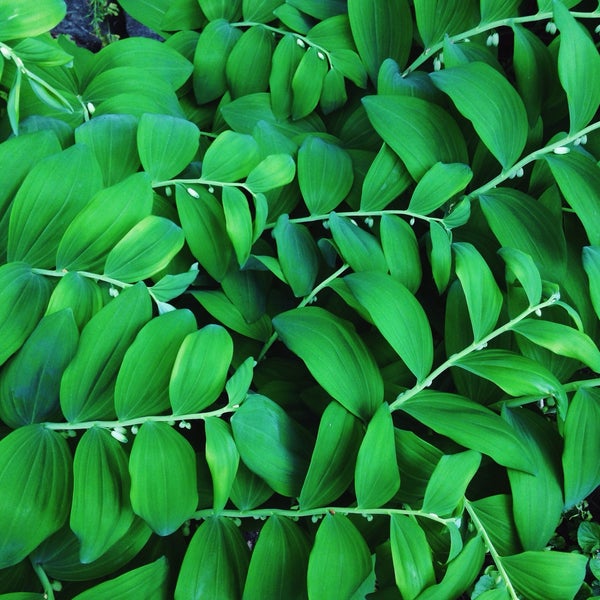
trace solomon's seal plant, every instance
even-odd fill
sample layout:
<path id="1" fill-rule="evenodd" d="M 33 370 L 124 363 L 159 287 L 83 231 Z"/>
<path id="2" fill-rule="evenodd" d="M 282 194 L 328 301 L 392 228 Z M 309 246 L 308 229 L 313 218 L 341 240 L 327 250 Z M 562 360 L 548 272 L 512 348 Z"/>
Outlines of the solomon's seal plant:
<path id="1" fill-rule="evenodd" d="M 600 177 L 598 5 L 584 0 L 323 0 L 121 0 L 122 7 L 165 40 L 129 38 L 113 42 L 95 54 L 48 33 L 66 14 L 63 0 L 2 0 L 0 15 L 0 598 L 50 598 L 399 599 L 562 600 L 590 597 L 598 573 L 597 488 L 600 483 Z M 557 543 L 572 514 L 583 514 L 576 553 Z"/>

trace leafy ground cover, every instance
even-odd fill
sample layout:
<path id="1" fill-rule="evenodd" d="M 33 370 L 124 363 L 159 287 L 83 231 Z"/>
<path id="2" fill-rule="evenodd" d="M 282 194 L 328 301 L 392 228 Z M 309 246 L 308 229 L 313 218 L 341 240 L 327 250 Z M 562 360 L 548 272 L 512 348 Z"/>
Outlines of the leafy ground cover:
<path id="1" fill-rule="evenodd" d="M 97 54 L 51 32 L 66 16 L 63 0 L 3 0 L 0 17 L 0 598 L 222 598 L 566 600 L 600 595 L 600 377 L 600 180 L 598 4 L 585 1 L 394 0 L 121 0 L 121 9 L 164 39 L 111 39 Z"/>

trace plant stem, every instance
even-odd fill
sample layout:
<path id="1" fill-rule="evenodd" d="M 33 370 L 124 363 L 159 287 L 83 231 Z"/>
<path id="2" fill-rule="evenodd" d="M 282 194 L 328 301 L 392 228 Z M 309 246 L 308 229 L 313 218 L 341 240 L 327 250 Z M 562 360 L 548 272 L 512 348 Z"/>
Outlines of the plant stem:
<path id="1" fill-rule="evenodd" d="M 431 385 L 435 379 L 448 369 L 456 365 L 460 360 L 473 352 L 483 348 L 492 340 L 504 333 L 510 330 L 518 323 L 530 315 L 557 302 L 559 298 L 557 294 L 553 294 L 549 299 L 536 305 L 531 306 L 514 318 L 502 326 L 481 339 L 475 341 L 461 351 L 451 356 L 424 379 L 412 388 L 398 395 L 395 401 L 391 403 L 390 408 L 391 411 L 399 409 L 403 402 L 411 398 Z"/>
<path id="2" fill-rule="evenodd" d="M 563 387 L 566 393 L 576 391 L 582 388 L 595 387 L 600 387 L 600 378 L 594 378 L 590 379 L 575 381 L 564 384 Z"/>
<path id="3" fill-rule="evenodd" d="M 71 272 L 76 273 L 81 276 L 96 281 L 101 281 L 123 289 L 132 286 L 133 284 L 114 279 L 107 276 L 85 271 L 50 270 L 38 268 L 32 268 L 32 272 L 42 275 L 61 278 Z"/>
<path id="4" fill-rule="evenodd" d="M 246 184 L 238 182 L 223 182 L 204 179 L 201 176 L 200 178 L 190 179 L 177 179 L 155 182 L 152 184 L 153 188 L 162 187 L 166 187 L 172 185 L 201 185 L 209 187 L 237 187 L 246 191 L 254 197 L 255 194 Z"/>
<path id="5" fill-rule="evenodd" d="M 469 515 L 477 531 L 481 534 L 485 544 L 490 554 L 492 559 L 505 583 L 507 591 L 511 599 L 512 600 L 519 600 L 519 598 L 506 571 L 503 566 L 501 558 L 489 536 L 486 530 L 469 501 L 465 497 L 464 502 L 465 508 Z"/>
<path id="6" fill-rule="evenodd" d="M 41 583 L 44 590 L 44 598 L 48 600 L 55 600 L 54 590 L 50 581 L 47 575 L 42 566 L 38 563 L 32 562 L 33 569 Z"/>

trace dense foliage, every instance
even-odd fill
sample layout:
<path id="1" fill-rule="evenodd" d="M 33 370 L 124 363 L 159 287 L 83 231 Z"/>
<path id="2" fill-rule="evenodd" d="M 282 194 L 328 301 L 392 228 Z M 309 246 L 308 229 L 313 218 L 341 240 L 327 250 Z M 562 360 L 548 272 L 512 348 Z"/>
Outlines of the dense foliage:
<path id="1" fill-rule="evenodd" d="M 553 0 L 124 0 L 121 7 L 165 39 L 120 39 L 95 54 L 48 33 L 66 14 L 63 0 L 1 0 L 0 19 L 0 598 L 146 598 L 453 600 L 564 600 L 598 595 L 600 529 L 592 495 L 600 483 L 600 123 L 600 58 L 597 47 L 600 13 L 597 3 Z"/>

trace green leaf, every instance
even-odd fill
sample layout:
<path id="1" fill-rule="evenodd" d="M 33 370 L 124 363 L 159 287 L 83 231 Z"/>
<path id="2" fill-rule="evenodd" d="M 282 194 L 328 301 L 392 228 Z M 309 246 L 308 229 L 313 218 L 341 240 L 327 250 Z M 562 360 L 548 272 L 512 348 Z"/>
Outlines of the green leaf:
<path id="1" fill-rule="evenodd" d="M 281 187 L 291 182 L 294 178 L 296 170 L 295 164 L 293 158 L 287 154 L 271 154 L 261 161 L 249 174 L 245 183 L 254 193 L 264 192 Z"/>
<path id="2" fill-rule="evenodd" d="M 184 170 L 195 156 L 199 146 L 200 131 L 194 123 L 183 119 L 166 115 L 150 114 L 146 113 L 140 118 L 137 133 L 137 142 L 141 163 L 145 171 L 149 173 L 154 181 L 170 179 Z"/>
<path id="3" fill-rule="evenodd" d="M 600 485 L 600 463 L 594 458 L 600 450 L 600 392 L 596 389 L 580 387 L 571 400 L 564 425 L 564 448 L 562 458 L 564 477 L 565 508 L 570 508 L 583 500 Z"/>
<path id="4" fill-rule="evenodd" d="M 431 372 L 433 361 L 433 342 L 431 328 L 424 310 L 412 294 L 399 282 L 388 275 L 373 271 L 366 271 L 345 276 L 344 280 L 356 298 L 369 313 L 377 328 L 420 382 Z"/>
<path id="5" fill-rule="evenodd" d="M 506 170 L 517 161 L 524 148 L 529 130 L 526 110 L 522 100 L 514 88 L 493 67 L 481 62 L 473 62 L 463 65 L 450 68 L 430 74 L 435 86 L 449 95 L 459 112 L 471 121 L 482 141 L 501 164 Z"/>
<path id="6" fill-rule="evenodd" d="M 297 69 L 305 53 L 297 42 L 297 38 L 291 34 L 285 34 L 277 45 L 273 53 L 272 60 L 272 66 L 269 81 L 270 96 L 273 113 L 280 119 L 286 119 L 291 116 L 293 99 L 292 82 Z"/>
<path id="7" fill-rule="evenodd" d="M 580 361 L 594 371 L 600 374 L 600 350 L 589 336 L 572 327 L 548 321 L 532 319 L 524 319 L 510 328 L 529 340 L 557 354 L 570 357 Z"/>
<path id="8" fill-rule="evenodd" d="M 594 159 L 577 152 L 573 152 L 565 155 L 546 156 L 546 160 L 555 179 L 563 195 L 582 223 L 591 244 L 600 246 L 600 234 L 597 227 L 598 213 L 598 206 L 600 202 L 600 168 Z"/>
<path id="9" fill-rule="evenodd" d="M 249 207 L 247 198 L 240 189 L 232 187 L 224 187 L 222 191 L 222 201 L 227 233 L 234 249 L 239 265 L 242 266 L 246 263 L 249 257 L 253 241 L 253 229 L 252 218 Z"/>
<path id="10" fill-rule="evenodd" d="M 333 239 L 343 260 L 348 263 L 353 270 L 358 272 L 371 270 L 386 273 L 388 269 L 386 260 L 378 240 L 374 235 L 362 229 L 348 218 L 339 216 L 334 211 L 329 218 L 329 224 Z"/>
<path id="11" fill-rule="evenodd" d="M 466 144 L 458 126 L 449 113 L 437 105 L 417 97 L 403 96 L 383 96 L 366 96 L 362 100 L 369 119 L 375 130 L 403 161 L 412 178 L 418 181 L 426 172 L 438 162 L 451 163 L 468 163 Z M 432 139 L 436 139 L 435 145 L 428 142 Z"/>
<path id="12" fill-rule="evenodd" d="M 130 486 L 127 457 L 119 441 L 113 438 L 106 428 L 93 427 L 84 433 L 77 446 L 73 466 L 73 501 L 70 518 L 70 526 L 81 542 L 80 561 L 86 564 L 94 561 L 104 554 L 108 549 L 126 535 L 135 519 L 129 498 Z"/>
<path id="13" fill-rule="evenodd" d="M 489 496 L 470 503 L 476 514 L 477 518 L 481 521 L 492 543 L 500 555 L 504 556 L 517 553 L 522 550 L 518 537 L 515 525 L 513 520 L 512 499 L 510 495 L 506 494 L 498 494 L 500 495 Z"/>
<path id="14" fill-rule="evenodd" d="M 400 483 L 400 479 L 396 457 L 393 424 L 388 403 L 382 403 L 369 422 L 363 441 L 358 452 L 355 473 L 355 488 L 358 506 L 366 508 L 378 508 L 390 500 L 398 490 Z"/>
<path id="15" fill-rule="evenodd" d="M 242 12 L 244 20 L 262 23 L 267 23 L 274 20 L 276 18 L 273 12 L 276 8 L 284 4 L 284 0 L 243 0 L 242 5 Z"/>
<path id="16" fill-rule="evenodd" d="M 391 515 L 390 520 L 390 534 L 392 555 L 396 585 L 404 600 L 414 600 L 425 589 L 435 583 L 432 552 L 424 532 L 413 517 L 406 515 Z"/>
<path id="17" fill-rule="evenodd" d="M 169 399 L 175 415 L 183 415 L 198 412 L 215 402 L 224 389 L 228 370 L 233 356 L 233 342 L 228 332 L 221 325 L 209 324 L 199 330 L 187 335 L 182 342 L 176 357 L 169 382 Z"/>
<path id="18" fill-rule="evenodd" d="M 31 423 L 42 422 L 54 416 L 59 408 L 59 396 L 60 380 L 65 369 L 75 353 L 79 335 L 72 311 L 68 308 L 43 317 L 14 358 L 0 374 L 0 417 L 9 427 L 16 428 Z"/>
<path id="19" fill-rule="evenodd" d="M 66 7 L 63 0 L 5 0 L 0 7 L 0 41 L 22 38 L 33 37 L 47 32 L 58 24 L 66 16 Z"/>
<path id="20" fill-rule="evenodd" d="M 196 263 L 186 272 L 173 275 L 168 274 L 164 276 L 155 284 L 149 288 L 149 292 L 154 299 L 160 302 L 167 302 L 182 295 L 187 289 L 196 279 L 198 275 L 198 264 Z"/>
<path id="21" fill-rule="evenodd" d="M 414 294 L 420 286 L 422 277 L 422 270 L 417 237 L 412 227 L 405 221 L 398 216 L 385 214 L 380 220 L 380 237 L 382 247 L 391 276 Z"/>
<path id="22" fill-rule="evenodd" d="M 567 95 L 570 125 L 570 133 L 574 133 L 587 125 L 597 112 L 600 102 L 600 57 L 591 36 L 577 21 L 562 2 L 554 1 L 552 5 L 556 25 L 560 31 L 560 44 L 558 54 L 558 74 L 560 82 Z"/>
<path id="23" fill-rule="evenodd" d="M 180 434 L 165 422 L 147 421 L 140 428 L 134 440 L 129 461 L 129 470 L 131 478 L 131 503 L 134 511 L 147 522 L 154 532 L 161 536 L 169 535 L 178 529 L 184 521 L 190 518 L 197 507 L 198 497 L 195 453 L 188 441 Z"/>
<path id="24" fill-rule="evenodd" d="M 482 339 L 493 330 L 498 320 L 502 306 L 503 300 L 502 294 L 489 267 L 481 255 L 473 245 L 468 243 L 454 243 L 452 247 L 455 253 L 456 266 L 455 267 L 457 276 L 461 283 L 466 299 L 475 341 Z"/>
<path id="25" fill-rule="evenodd" d="M 309 468 L 298 499 L 299 506 L 303 510 L 321 506 L 326 506 L 337 499 L 349 486 L 354 476 L 355 464 L 363 433 L 360 421 L 336 401 L 332 401 L 327 406 L 321 417 L 316 442 L 311 459 Z"/>
<path id="26" fill-rule="evenodd" d="M 273 232 L 277 247 L 278 260 L 283 274 L 292 291 L 296 297 L 303 297 L 308 295 L 313 288 L 318 274 L 319 266 L 319 251 L 311 233 L 305 226 L 297 223 L 290 222 L 288 215 L 284 214 L 279 217 Z"/>
<path id="27" fill-rule="evenodd" d="M 370 553 L 369 549 L 365 541 L 357 529 L 347 517 L 339 514 L 326 514 L 317 531 L 314 544 L 309 557 L 307 580 L 309 600 L 337 600 L 341 598 L 352 598 L 354 593 L 368 576 L 372 568 Z"/>
<path id="28" fill-rule="evenodd" d="M 589 291 L 591 301 L 597 316 L 600 318 L 600 247 L 596 246 L 585 246 L 582 253 L 583 266 L 588 277 L 589 281 Z"/>
<path id="29" fill-rule="evenodd" d="M 528 551 L 519 554 L 502 558 L 502 564 L 514 586 L 529 600 L 563 600 L 567 598 L 574 598 L 584 579 L 587 560 L 585 556 L 575 553 L 539 551 Z"/>
<path id="30" fill-rule="evenodd" d="M 68 515 L 72 485 L 72 459 L 66 440 L 57 433 L 47 429 L 42 425 L 28 425 L 13 431 L 0 440 L 0 494 L 2 501 L 0 508 L 0 526 L 2 533 L 0 540 L 0 569 L 15 565 L 21 561 L 41 543 L 64 524 Z"/>
<path id="31" fill-rule="evenodd" d="M 475 0 L 415 0 L 414 4 L 417 28 L 422 40 L 423 45 L 426 49 L 443 39 L 444 35 L 451 35 L 465 30 L 476 25 L 479 18 L 478 9 L 479 2 Z"/>
<path id="32" fill-rule="evenodd" d="M 365 212 L 384 209 L 412 183 L 412 179 L 397 154 L 393 152 L 387 144 L 383 144 L 368 171 L 363 182 L 360 206 L 361 211 Z"/>
<path id="33" fill-rule="evenodd" d="M 240 11 L 242 3 L 242 0 L 235 0 L 231 1 L 223 0 L 198 0 L 198 2 L 202 11 L 209 21 L 219 19 L 236 20 L 240 15 Z"/>
<path id="34" fill-rule="evenodd" d="M 292 78 L 292 96 L 291 115 L 294 120 L 301 119 L 308 116 L 317 106 L 321 97 L 323 89 L 324 81 L 328 71 L 328 61 L 322 51 L 313 46 L 306 50 L 299 63 Z"/>
<path id="35" fill-rule="evenodd" d="M 104 273 L 108 277 L 131 283 L 145 279 L 164 269 L 184 245 L 184 235 L 182 229 L 170 220 L 159 216 L 151 215 L 144 218 L 137 224 L 115 245 L 106 258 Z"/>
<path id="36" fill-rule="evenodd" d="M 330 52 L 329 56 L 332 67 L 344 77 L 363 89 L 367 87 L 367 72 L 365 67 L 358 54 L 352 50 L 344 48 L 339 48 Z"/>
<path id="37" fill-rule="evenodd" d="M 75 129 L 75 142 L 89 145 L 101 169 L 105 186 L 111 186 L 121 181 L 138 170 L 140 163 L 137 148 L 136 136 L 137 128 L 137 119 L 131 115 L 122 114 L 100 115 L 91 120 L 86 122 Z"/>
<path id="38" fill-rule="evenodd" d="M 481 461 L 481 454 L 472 450 L 442 456 L 433 473 L 426 488 L 422 511 L 443 516 L 451 516 L 462 503 L 468 486 L 479 468 Z"/>
<path id="39" fill-rule="evenodd" d="M 8 358 L 20 348 L 37 325 L 47 305 L 50 291 L 48 282 L 41 276 L 34 273 L 29 265 L 19 262 L 10 262 L 0 266 L 0 336 L 2 343 L 0 350 L 0 365 L 6 362 Z"/>
<path id="40" fill-rule="evenodd" d="M 234 182 L 246 177 L 260 162 L 258 143 L 249 135 L 227 130 L 217 137 L 205 153 L 202 165 L 202 179 L 218 182 Z"/>
<path id="41" fill-rule="evenodd" d="M 211 473 L 213 484 L 213 507 L 216 512 L 220 512 L 225 506 L 229 498 L 232 486 L 235 479 L 240 457 L 233 438 L 230 424 L 216 417 L 205 418 L 206 450 L 206 460 Z"/>
<path id="42" fill-rule="evenodd" d="M 137 173 L 114 185 L 103 189 L 96 193 L 88 204 L 72 220 L 61 239 L 57 250 L 56 263 L 57 270 L 85 270 L 97 272 L 102 270 L 107 256 L 112 248 L 137 224 L 151 213 L 152 209 L 153 194 L 150 180 L 145 173 Z"/>
<path id="43" fill-rule="evenodd" d="M 300 147 L 298 154 L 298 181 L 305 204 L 311 214 L 325 214 L 336 208 L 345 198 L 350 190 L 353 180 L 353 172 L 352 161 L 348 153 L 340 147 L 315 136 L 308 136 Z"/>
<path id="44" fill-rule="evenodd" d="M 84 145 L 75 145 L 59 153 L 41 160 L 28 174 L 15 197 L 10 219 L 7 254 L 9 261 L 22 260 L 41 268 L 54 268 L 57 247 L 69 224 L 90 199 L 101 187 L 102 178 L 99 167 L 90 149 Z"/>
<path id="45" fill-rule="evenodd" d="M 430 258 L 433 278 L 439 293 L 443 293 L 449 282 L 452 264 L 452 258 L 450 232 L 439 223 L 435 221 L 430 221 L 430 239 L 431 243 Z"/>
<path id="46" fill-rule="evenodd" d="M 182 563 L 175 591 L 175 600 L 185 600 L 189 598 L 215 598 L 219 597 L 237 600 L 241 598 L 245 578 L 248 570 L 249 556 L 248 547 L 241 534 L 240 530 L 231 519 L 212 517 L 202 523 L 192 538 Z"/>
<path id="47" fill-rule="evenodd" d="M 302 359 L 311 373 L 324 390 L 351 412 L 366 421 L 373 415 L 383 400 L 383 381 L 379 370 L 371 354 L 352 326 L 346 321 L 319 307 L 304 307 L 282 313 L 273 318 L 273 324 L 279 336 L 287 347 Z"/>
<path id="48" fill-rule="evenodd" d="M 463 446 L 491 456 L 498 464 L 532 473 L 533 467 L 531 457 L 512 429 L 497 414 L 473 401 L 458 395 L 439 392 L 424 391 L 402 402 L 399 408 L 438 433 L 446 436 Z"/>
<path id="49" fill-rule="evenodd" d="M 480 0 L 481 23 L 490 23 L 494 21 L 511 17 L 518 16 L 518 8 L 522 0 Z"/>
<path id="50" fill-rule="evenodd" d="M 600 524 L 588 521 L 582 521 L 577 528 L 577 542 L 581 549 L 586 554 L 591 554 L 599 549 L 600 541 Z"/>
<path id="51" fill-rule="evenodd" d="M 507 267 L 507 280 L 512 282 L 514 277 L 519 280 L 525 292 L 529 302 L 529 306 L 533 306 L 540 302 L 542 294 L 542 283 L 540 273 L 531 256 L 520 250 L 508 247 L 502 247 L 498 252 L 501 257 L 505 262 Z M 509 273 L 513 274 L 510 277 Z"/>
<path id="52" fill-rule="evenodd" d="M 248 468 L 267 482 L 272 489 L 285 496 L 295 497 L 299 494 L 301 483 L 304 479 L 308 468 L 313 441 L 309 433 L 295 421 L 277 404 L 264 396 L 250 395 L 243 403 L 231 419 L 234 438 L 242 459 Z M 264 459 L 268 456 L 269 460 Z"/>
<path id="53" fill-rule="evenodd" d="M 306 597 L 306 575 L 308 564 L 310 547 L 305 535 L 298 525 L 288 518 L 272 515 L 266 522 L 260 532 L 257 543 L 253 550 L 243 595 L 244 600 L 282 599 Z"/>
<path id="54" fill-rule="evenodd" d="M 144 285 L 140 283 L 130 288 L 126 289 L 91 318 L 82 331 L 77 351 L 71 363 L 67 367 L 61 380 L 60 401 L 62 411 L 68 422 L 79 422 L 88 420 L 109 418 L 115 414 L 113 399 L 116 375 L 126 351 L 141 328 L 151 317 L 152 311 L 150 297 Z"/>
<path id="55" fill-rule="evenodd" d="M 250 510 L 262 504 L 272 496 L 274 492 L 260 477 L 248 469 L 241 460 L 231 489 L 230 498 L 234 505 L 240 510 Z"/>
<path id="56" fill-rule="evenodd" d="M 116 380 L 114 395 L 115 409 L 119 420 L 123 421 L 146 415 L 159 414 L 169 407 L 168 397 L 167 393 L 172 370 L 180 347 L 184 339 L 196 329 L 196 322 L 193 313 L 185 308 L 161 314 L 143 326 L 125 353 Z"/>
<path id="57" fill-rule="evenodd" d="M 402 67 L 406 64 L 410 51 L 412 39 L 412 18 L 408 2 L 404 0 L 393 2 L 362 0 L 349 0 L 348 5 L 348 14 L 353 37 L 361 58 L 364 63 L 372 81 L 376 82 L 380 65 L 386 58 L 392 58 Z"/>
<path id="58" fill-rule="evenodd" d="M 421 215 L 427 215 L 436 210 L 463 190 L 472 179 L 473 174 L 469 166 L 461 163 L 446 164 L 437 162 L 432 168 L 428 170 L 418 183 L 413 193 L 408 206 L 408 210 Z"/>
<path id="59" fill-rule="evenodd" d="M 99 584 L 75 596 L 72 600 L 126 600 L 136 594 L 141 594 L 146 598 L 150 598 L 158 600 L 166 600 L 167 596 L 168 562 L 164 556 L 153 562 L 124 573 L 117 577 Z"/>

